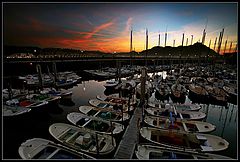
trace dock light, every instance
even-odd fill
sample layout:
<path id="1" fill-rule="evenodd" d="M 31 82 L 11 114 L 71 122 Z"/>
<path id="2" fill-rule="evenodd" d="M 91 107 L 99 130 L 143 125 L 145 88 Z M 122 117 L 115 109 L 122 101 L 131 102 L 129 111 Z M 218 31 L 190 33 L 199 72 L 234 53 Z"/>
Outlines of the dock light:
<path id="1" fill-rule="evenodd" d="M 85 91 L 86 90 L 85 83 L 84 81 L 83 83 L 83 91 Z"/>
<path id="2" fill-rule="evenodd" d="M 29 64 L 32 65 L 32 63 Z"/>

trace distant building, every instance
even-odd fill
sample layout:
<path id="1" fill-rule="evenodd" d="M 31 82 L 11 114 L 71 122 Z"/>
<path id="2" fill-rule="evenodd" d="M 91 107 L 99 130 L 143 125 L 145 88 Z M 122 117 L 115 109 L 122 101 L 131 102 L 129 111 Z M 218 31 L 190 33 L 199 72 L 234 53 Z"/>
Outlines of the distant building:
<path id="1" fill-rule="evenodd" d="M 36 56 L 30 53 L 15 53 L 13 54 L 12 54 L 6 57 L 9 58 L 32 58 Z"/>

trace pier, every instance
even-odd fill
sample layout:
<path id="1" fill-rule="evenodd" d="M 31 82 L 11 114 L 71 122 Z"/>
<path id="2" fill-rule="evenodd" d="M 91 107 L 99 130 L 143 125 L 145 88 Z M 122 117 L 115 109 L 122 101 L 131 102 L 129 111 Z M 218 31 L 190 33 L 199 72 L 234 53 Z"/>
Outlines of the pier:
<path id="1" fill-rule="evenodd" d="M 135 146 L 138 142 L 139 130 L 139 121 L 141 121 L 142 116 L 140 115 L 142 115 L 141 111 L 142 113 L 141 107 L 136 107 L 136 108 L 133 115 L 125 132 L 121 140 L 114 156 L 114 159 L 132 159 L 132 157 L 134 153 Z"/>
<path id="2" fill-rule="evenodd" d="M 49 57 L 47 56 L 43 57 L 23 58 L 4 58 L 3 61 L 5 63 L 21 63 L 48 62 L 92 62 L 97 61 L 95 62 L 104 61 L 133 61 L 131 60 L 138 61 L 146 61 L 144 60 L 151 61 L 175 61 L 179 62 L 181 59 L 182 63 L 183 61 L 190 62 L 199 62 L 197 61 L 205 62 L 206 60 L 211 61 L 215 60 L 215 61 L 219 62 L 223 62 L 225 58 L 221 57 L 215 57 L 209 56 L 211 57 L 203 56 L 155 56 L 146 56 L 148 57 L 140 56 L 113 56 L 102 56 L 98 57 L 94 56 L 60 56 L 60 55 L 56 57 Z"/>

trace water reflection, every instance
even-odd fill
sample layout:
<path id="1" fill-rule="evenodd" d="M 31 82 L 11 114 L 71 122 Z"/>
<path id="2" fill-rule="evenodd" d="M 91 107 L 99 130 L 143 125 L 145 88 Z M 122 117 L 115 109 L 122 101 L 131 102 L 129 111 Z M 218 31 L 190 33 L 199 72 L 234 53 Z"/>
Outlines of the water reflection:
<path id="1" fill-rule="evenodd" d="M 237 119 L 238 113 L 236 109 L 236 113 L 234 114 L 236 114 L 234 122 L 235 121 L 236 123 Z"/>
<path id="2" fill-rule="evenodd" d="M 221 107 L 221 109 L 219 121 L 221 121 L 222 113 L 223 107 Z"/>
<path id="3" fill-rule="evenodd" d="M 231 114 L 229 119 L 229 123 L 230 123 L 232 116 L 234 108 L 232 106 Z M 231 108 L 231 107 L 230 106 L 230 108 Z"/>
<path id="4" fill-rule="evenodd" d="M 65 103 L 60 102 L 60 107 L 56 108 L 56 112 L 52 112 L 45 116 L 44 117 L 38 114 L 37 117 L 33 117 L 33 119 L 25 121 L 26 123 L 19 121 L 11 125 L 8 123 L 4 122 L 4 126 L 7 130 L 6 132 L 4 129 L 4 148 L 5 150 L 4 155 L 9 157 L 3 157 L 6 158 L 20 158 L 17 154 L 17 150 L 20 144 L 24 141 L 30 138 L 40 137 L 41 138 L 51 139 L 48 130 L 49 125 L 55 122 L 60 122 L 67 123 L 68 121 L 66 117 L 68 113 L 73 112 L 78 112 L 79 106 L 85 105 L 89 105 L 89 99 L 94 99 L 98 95 L 106 95 L 111 93 L 104 87 L 105 81 L 88 80 L 78 84 L 70 89 L 73 93 L 71 99 L 65 101 Z M 225 109 L 225 108 L 221 106 L 209 105 L 202 104 L 203 108 L 199 111 L 206 113 L 205 121 L 216 125 L 216 130 L 210 133 L 211 134 L 223 137 L 225 139 L 229 142 L 229 148 L 223 152 L 220 153 L 216 152 L 216 154 L 220 154 L 228 156 L 236 159 L 237 153 L 237 120 L 238 110 L 237 105 L 229 104 L 229 109 Z M 166 72 L 159 72 L 156 74 L 162 75 L 165 80 L 166 77 Z M 191 103 L 191 101 L 187 96 L 186 101 L 187 103 Z M 16 131 L 18 132 L 18 138 L 15 137 Z M 153 92 L 151 99 L 155 99 Z M 226 127 L 226 121 L 228 117 L 228 124 Z M 234 122 L 231 118 L 235 117 Z M 8 146 L 13 146 L 13 149 Z M 229 110 L 231 113 L 228 113 Z M 152 76 L 152 72 L 150 75 Z M 108 158 L 111 159 L 111 157 Z M 112 93 L 116 92 L 111 92 Z"/>
<path id="5" fill-rule="evenodd" d="M 227 117 L 229 110 L 228 108 L 227 111 L 224 122 L 223 127 L 221 134 L 221 137 L 223 137 L 224 130 L 225 128 L 226 122 L 228 115 Z"/>

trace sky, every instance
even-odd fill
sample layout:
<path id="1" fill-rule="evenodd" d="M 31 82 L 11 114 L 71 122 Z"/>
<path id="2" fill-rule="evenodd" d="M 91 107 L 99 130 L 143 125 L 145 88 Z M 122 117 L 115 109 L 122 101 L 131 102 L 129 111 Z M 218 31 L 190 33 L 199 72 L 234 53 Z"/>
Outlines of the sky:
<path id="1" fill-rule="evenodd" d="M 238 32 L 237 28 L 238 24 L 238 17 L 237 12 L 238 4 L 233 2 L 229 3 L 224 2 L 220 3 L 182 3 L 156 3 L 139 2 L 137 3 L 114 3 L 107 2 L 105 3 L 3 3 L 3 37 L 4 45 L 31 46 L 35 46 L 43 48 L 68 48 L 84 50 L 96 50 L 106 52 L 130 52 L 130 33 L 132 29 L 133 35 L 132 42 L 133 46 L 133 50 L 139 52 L 146 49 L 146 28 L 148 31 L 148 49 L 158 45 L 159 35 L 160 33 L 160 46 L 164 46 L 165 32 L 167 32 L 167 46 L 172 46 L 175 39 L 175 47 L 182 45 L 182 37 L 184 32 L 184 45 L 191 45 L 191 35 L 193 35 L 193 44 L 202 40 L 202 35 L 204 28 L 206 31 L 205 45 L 208 46 L 211 39 L 210 48 L 214 49 L 214 42 L 224 27 L 224 34 L 221 49 L 223 51 L 225 47 L 225 41 L 227 40 L 226 52 L 228 51 L 232 41 L 232 50 L 236 48 Z"/>

